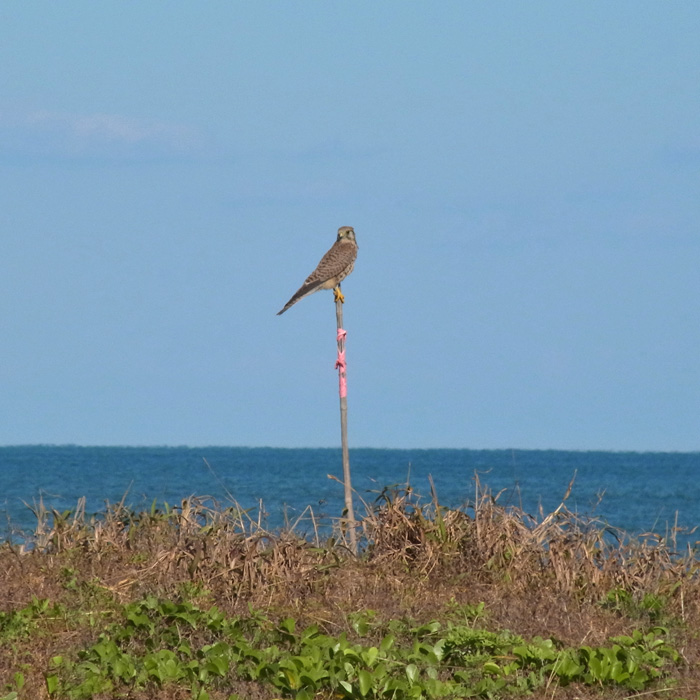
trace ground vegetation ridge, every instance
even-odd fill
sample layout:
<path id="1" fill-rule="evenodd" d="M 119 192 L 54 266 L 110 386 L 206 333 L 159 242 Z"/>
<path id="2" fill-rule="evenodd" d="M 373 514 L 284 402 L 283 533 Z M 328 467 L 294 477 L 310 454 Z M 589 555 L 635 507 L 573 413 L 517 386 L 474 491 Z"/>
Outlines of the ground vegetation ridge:
<path id="1" fill-rule="evenodd" d="M 293 698 L 298 700 L 537 697 L 554 699 L 700 698 L 700 563 L 693 551 L 677 552 L 673 533 L 633 537 L 567 510 L 566 497 L 555 511 L 532 515 L 504 505 L 477 482 L 473 501 L 458 510 L 442 507 L 435 492 L 422 500 L 407 485 L 383 489 L 365 508 L 358 525 L 359 556 L 352 553 L 346 524 L 339 518 L 330 537 L 310 511 L 281 530 L 267 531 L 262 514 L 193 497 L 175 506 L 156 504 L 143 513 L 116 503 L 90 516 L 79 502 L 74 510 L 61 513 L 35 505 L 36 531 L 7 540 L 0 548 L 0 700 L 94 699 L 219 700 Z"/>

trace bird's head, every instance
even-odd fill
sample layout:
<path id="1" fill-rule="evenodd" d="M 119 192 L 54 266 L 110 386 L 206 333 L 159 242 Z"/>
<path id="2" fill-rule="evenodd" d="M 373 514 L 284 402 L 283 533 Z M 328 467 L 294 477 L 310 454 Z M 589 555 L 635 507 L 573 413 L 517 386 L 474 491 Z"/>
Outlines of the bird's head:
<path id="1" fill-rule="evenodd" d="M 355 237 L 355 233 L 353 227 L 347 226 L 343 226 L 338 229 L 337 241 L 348 240 L 356 243 Z"/>

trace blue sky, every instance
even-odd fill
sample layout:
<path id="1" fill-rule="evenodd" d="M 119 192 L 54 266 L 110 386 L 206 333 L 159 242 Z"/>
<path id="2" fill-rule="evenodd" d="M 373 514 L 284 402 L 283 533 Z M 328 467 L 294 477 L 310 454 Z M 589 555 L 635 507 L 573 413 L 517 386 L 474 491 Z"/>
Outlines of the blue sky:
<path id="1" fill-rule="evenodd" d="M 328 291 L 306 298 L 281 317 L 275 315 L 332 244 L 339 225 L 354 225 L 360 249 L 354 273 L 345 281 L 350 441 L 352 446 L 673 450 L 700 450 L 700 5 L 694 2 L 480 3 L 360 2 L 348 3 L 6 3 L 0 12 L 0 324 L 0 444 L 50 443 L 160 445 L 335 446 L 339 441 L 334 305 Z"/>

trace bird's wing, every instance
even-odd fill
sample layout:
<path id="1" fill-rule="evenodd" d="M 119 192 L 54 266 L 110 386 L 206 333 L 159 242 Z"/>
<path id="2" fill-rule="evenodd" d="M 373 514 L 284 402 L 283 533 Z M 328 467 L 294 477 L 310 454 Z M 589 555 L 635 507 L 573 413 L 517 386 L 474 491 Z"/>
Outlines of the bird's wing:
<path id="1" fill-rule="evenodd" d="M 356 248 L 351 244 L 337 241 L 324 255 L 314 271 L 307 278 L 302 286 L 302 289 L 307 286 L 317 286 L 341 274 L 354 259 L 356 255 Z"/>

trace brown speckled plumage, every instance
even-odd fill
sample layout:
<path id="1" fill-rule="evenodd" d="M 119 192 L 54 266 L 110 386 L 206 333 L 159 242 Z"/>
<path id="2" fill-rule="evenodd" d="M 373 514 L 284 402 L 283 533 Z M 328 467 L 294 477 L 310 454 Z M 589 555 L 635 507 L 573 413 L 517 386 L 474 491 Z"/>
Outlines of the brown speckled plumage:
<path id="1" fill-rule="evenodd" d="M 323 257 L 318 265 L 284 307 L 276 315 L 281 315 L 300 299 L 322 289 L 334 289 L 348 276 L 353 269 L 358 250 L 353 227 L 344 226 L 339 228 L 336 242 Z"/>

